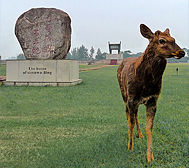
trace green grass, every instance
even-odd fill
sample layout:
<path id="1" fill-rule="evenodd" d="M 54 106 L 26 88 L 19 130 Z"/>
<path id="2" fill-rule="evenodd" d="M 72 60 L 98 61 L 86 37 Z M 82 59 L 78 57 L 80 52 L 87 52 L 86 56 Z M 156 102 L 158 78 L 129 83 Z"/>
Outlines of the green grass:
<path id="1" fill-rule="evenodd" d="M 63 87 L 14 87 L 0 86 L 0 155 L 1 167 L 36 167 L 88 167 L 163 167 L 189 167 L 189 133 L 188 129 L 189 125 L 188 120 L 189 105 L 188 96 L 189 64 L 168 64 L 163 79 L 163 84 L 162 93 L 159 98 L 157 111 L 154 123 L 153 142 L 153 148 L 155 161 L 147 165 L 146 156 L 147 147 L 145 110 L 144 106 L 140 106 L 139 111 L 139 119 L 144 138 L 140 139 L 136 138 L 137 133 L 135 127 L 134 134 L 134 151 L 127 151 L 128 135 L 128 127 L 124 107 L 116 77 L 116 66 L 91 71 L 81 72 L 80 77 L 84 81 L 80 84 L 75 86 Z M 177 66 L 179 69 L 179 74 L 177 77 L 176 70 Z"/>
<path id="2" fill-rule="evenodd" d="M 6 65 L 4 64 L 0 64 L 0 76 L 6 76 Z"/>

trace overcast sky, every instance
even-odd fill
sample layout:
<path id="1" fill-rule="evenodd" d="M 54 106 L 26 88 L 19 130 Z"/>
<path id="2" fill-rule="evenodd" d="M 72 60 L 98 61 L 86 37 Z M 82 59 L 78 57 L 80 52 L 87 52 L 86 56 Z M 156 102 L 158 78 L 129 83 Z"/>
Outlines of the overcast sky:
<path id="1" fill-rule="evenodd" d="M 51 7 L 60 9 L 68 13 L 72 21 L 71 25 L 72 27 L 72 41 L 71 48 L 80 47 L 82 44 L 90 50 L 92 45 L 95 49 L 95 54 L 98 48 L 100 48 L 102 52 L 108 52 L 108 41 L 116 43 L 122 42 L 121 51 L 130 50 L 134 53 L 143 52 L 148 44 L 148 40 L 144 39 L 140 34 L 139 25 L 143 23 L 149 26 L 153 32 L 157 30 L 163 31 L 167 28 L 169 28 L 172 36 L 176 39 L 177 44 L 182 48 L 184 47 L 189 48 L 189 4 L 188 0 L 0 0 L 0 54 L 4 60 L 10 57 L 15 57 L 22 52 L 21 48 L 14 34 L 15 23 L 19 16 L 26 11 L 32 8 L 43 7 Z"/>

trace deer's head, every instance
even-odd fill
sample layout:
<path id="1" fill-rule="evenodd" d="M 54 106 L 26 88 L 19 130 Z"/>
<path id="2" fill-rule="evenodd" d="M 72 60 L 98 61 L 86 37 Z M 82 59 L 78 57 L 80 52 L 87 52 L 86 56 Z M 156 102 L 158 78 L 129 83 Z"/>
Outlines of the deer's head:
<path id="1" fill-rule="evenodd" d="M 170 36 L 169 29 L 167 29 L 163 32 L 159 31 L 159 30 L 154 33 L 145 25 L 143 24 L 140 25 L 140 30 L 142 35 L 150 41 L 149 46 L 153 46 L 155 50 L 155 55 L 160 56 L 165 58 L 169 58 L 173 57 L 177 59 L 184 57 L 185 53 L 175 42 L 175 40 L 174 38 Z"/>

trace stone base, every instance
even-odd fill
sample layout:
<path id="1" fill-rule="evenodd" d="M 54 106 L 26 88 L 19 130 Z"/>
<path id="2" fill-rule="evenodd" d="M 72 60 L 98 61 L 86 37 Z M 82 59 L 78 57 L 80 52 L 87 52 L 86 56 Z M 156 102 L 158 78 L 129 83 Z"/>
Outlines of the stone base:
<path id="1" fill-rule="evenodd" d="M 106 60 L 113 60 L 111 59 L 119 60 L 123 60 L 123 53 L 119 53 L 121 54 L 106 54 Z"/>
<path id="2" fill-rule="evenodd" d="M 70 86 L 78 84 L 82 82 L 82 79 L 78 79 L 78 80 L 70 82 L 12 82 L 4 81 L 3 80 L 2 85 L 11 86 Z"/>
<path id="3" fill-rule="evenodd" d="M 66 86 L 75 85 L 82 82 L 82 81 L 79 77 L 79 65 L 78 61 L 74 60 L 13 60 L 9 60 L 11 61 L 7 61 L 6 72 L 6 81 L 3 82 L 3 85 L 12 86 Z"/>

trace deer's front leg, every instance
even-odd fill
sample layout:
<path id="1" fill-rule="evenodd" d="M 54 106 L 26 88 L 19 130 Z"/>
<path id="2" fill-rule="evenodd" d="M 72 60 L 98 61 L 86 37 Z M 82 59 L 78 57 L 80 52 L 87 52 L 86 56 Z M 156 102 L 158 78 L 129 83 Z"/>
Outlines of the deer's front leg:
<path id="1" fill-rule="evenodd" d="M 148 142 L 147 157 L 147 161 L 150 162 L 154 160 L 153 156 L 152 147 L 152 137 L 153 127 L 153 123 L 156 111 L 156 100 L 155 98 L 151 98 L 148 102 L 147 104 L 146 115 L 147 122 L 146 129 Z"/>

